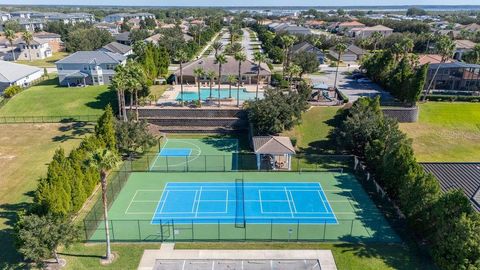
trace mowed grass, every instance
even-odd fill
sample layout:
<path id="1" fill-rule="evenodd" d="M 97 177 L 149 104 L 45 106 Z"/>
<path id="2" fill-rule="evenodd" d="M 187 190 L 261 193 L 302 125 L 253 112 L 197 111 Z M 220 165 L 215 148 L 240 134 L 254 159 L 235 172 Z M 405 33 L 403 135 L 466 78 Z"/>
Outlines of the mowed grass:
<path id="1" fill-rule="evenodd" d="M 403 245 L 373 244 L 364 245 L 358 244 L 334 243 L 247 243 L 177 243 L 174 249 L 253 249 L 251 250 L 260 249 L 325 249 L 332 250 L 338 270 L 386 270 L 397 269 L 401 270 L 430 269 L 436 269 L 428 262 L 424 262 L 417 258 L 413 252 Z"/>
<path id="2" fill-rule="evenodd" d="M 67 153 L 79 144 L 81 140 L 85 135 L 93 130 L 93 126 L 80 124 L 14 124 L 10 125 L 0 125 L 0 246 L 0 269 L 9 268 L 4 266 L 15 265 L 21 261 L 13 246 L 12 231 L 11 229 L 15 220 L 17 211 L 25 209 L 32 200 L 33 192 L 36 188 L 38 179 L 46 174 L 47 165 L 50 161 L 56 149 L 60 147 L 64 148 Z"/>
<path id="3" fill-rule="evenodd" d="M 283 132 L 283 136 L 288 136 L 297 140 L 296 147 L 301 152 L 321 154 L 333 153 L 335 147 L 328 138 L 330 132 L 334 127 L 335 121 L 335 117 L 340 107 L 312 107 L 302 115 L 302 122 L 291 130 Z"/>
<path id="4" fill-rule="evenodd" d="M 100 262 L 101 257 L 105 255 L 105 244 L 87 244 L 77 243 L 64 250 L 60 254 L 61 257 L 67 260 L 67 264 L 64 270 L 80 270 L 87 269 L 91 270 L 100 269 L 137 269 L 144 250 L 147 249 L 159 249 L 160 244 L 113 244 L 112 247 L 112 251 L 116 256 L 116 258 L 112 264 L 108 265 L 101 265 Z"/>
<path id="5" fill-rule="evenodd" d="M 60 60 L 68 56 L 70 54 L 66 52 L 54 52 L 52 56 L 45 59 L 37 60 L 31 60 L 33 61 L 25 60 L 17 61 L 17 63 L 22 64 L 39 67 L 55 67 L 55 62 Z"/>
<path id="6" fill-rule="evenodd" d="M 459 102 L 454 103 L 442 102 L 429 102 L 424 104 L 420 104 L 420 114 L 418 123 L 404 123 L 400 124 L 400 128 L 407 133 L 409 137 L 413 139 L 413 147 L 418 161 L 425 162 L 468 162 L 479 161 L 480 157 L 480 104 Z"/>
<path id="7" fill-rule="evenodd" d="M 108 103 L 115 105 L 116 92 L 110 91 L 106 85 L 101 86 L 71 87 L 72 88 L 58 86 L 58 78 L 55 78 L 47 80 L 36 86 L 28 88 L 12 98 L 7 104 L 0 108 L 0 116 L 60 116 L 83 115 L 97 115 L 101 114 Z"/>

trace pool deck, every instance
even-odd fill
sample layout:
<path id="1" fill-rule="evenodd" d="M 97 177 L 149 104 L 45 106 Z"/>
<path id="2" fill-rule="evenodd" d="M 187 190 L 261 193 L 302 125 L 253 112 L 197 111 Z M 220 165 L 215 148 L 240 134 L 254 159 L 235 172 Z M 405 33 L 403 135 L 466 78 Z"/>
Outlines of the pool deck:
<path id="1" fill-rule="evenodd" d="M 192 259 L 207 260 L 273 260 L 277 259 L 288 260 L 302 260 L 311 259 L 318 260 L 320 264 L 320 269 L 325 270 L 335 270 L 337 269 L 333 255 L 331 250 L 182 250 L 174 249 L 174 243 L 165 243 L 157 250 L 145 250 L 137 270 L 149 270 L 154 269 L 156 260 L 162 259 L 165 260 L 169 259 L 180 260 Z"/>
<path id="2" fill-rule="evenodd" d="M 175 85 L 172 90 L 165 91 L 163 95 L 157 100 L 156 104 L 160 106 L 176 106 L 180 103 L 176 99 L 181 90 L 181 85 Z M 221 100 L 221 106 L 225 106 L 229 107 L 238 105 L 235 97 L 231 100 Z M 189 84 L 189 85 L 185 84 L 183 87 L 184 92 L 198 92 L 198 86 Z M 246 90 L 247 92 L 254 93 L 256 92 L 256 83 L 251 85 L 246 85 L 239 87 Z M 219 102 L 213 101 L 202 101 L 202 105 L 208 105 L 217 106 Z M 265 89 L 268 85 L 264 84 L 259 84 L 259 93 L 263 93 Z M 229 84 L 222 84 L 221 88 L 225 89 L 229 89 Z M 218 85 L 216 83 L 211 89 L 218 89 Z M 201 89 L 210 87 L 207 85 L 201 85 Z M 232 90 L 236 90 L 237 88 L 236 86 L 232 86 Z M 244 100 L 240 100 L 239 105 L 243 104 Z"/>

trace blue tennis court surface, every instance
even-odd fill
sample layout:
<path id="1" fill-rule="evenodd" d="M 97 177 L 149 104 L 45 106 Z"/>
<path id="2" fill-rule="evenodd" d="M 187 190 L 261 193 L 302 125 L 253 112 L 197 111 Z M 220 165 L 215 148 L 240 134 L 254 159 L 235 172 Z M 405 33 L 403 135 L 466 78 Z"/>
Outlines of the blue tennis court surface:
<path id="1" fill-rule="evenodd" d="M 191 156 L 190 155 L 192 151 L 190 148 L 164 148 L 160 151 L 159 156 L 164 157 L 169 157 L 169 156 L 173 157 L 177 157 L 182 156 L 182 157 L 189 156 Z"/>
<path id="2" fill-rule="evenodd" d="M 244 219 L 246 223 L 253 223 L 258 224 L 271 223 L 337 224 L 337 219 L 325 195 L 320 183 L 306 182 L 246 182 L 241 185 L 234 183 L 212 182 L 168 182 L 165 187 L 152 219 L 152 224 L 160 224 L 161 220 L 173 220 L 177 223 L 215 223 L 219 222 L 225 224 L 235 223 L 239 218 Z"/>

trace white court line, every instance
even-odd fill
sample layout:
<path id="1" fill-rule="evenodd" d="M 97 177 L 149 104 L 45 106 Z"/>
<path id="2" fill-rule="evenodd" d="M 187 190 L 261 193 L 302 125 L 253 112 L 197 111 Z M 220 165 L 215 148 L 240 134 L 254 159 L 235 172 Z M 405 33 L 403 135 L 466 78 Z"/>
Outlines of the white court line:
<path id="1" fill-rule="evenodd" d="M 133 197 L 132 197 L 130 202 L 127 207 L 125 211 L 125 214 L 127 214 L 128 210 L 133 202 L 133 201 L 136 196 L 138 192 L 138 190 L 136 190 L 136 191 Z"/>
<path id="2" fill-rule="evenodd" d="M 290 200 L 288 196 L 287 189 L 288 188 L 284 187 L 284 190 L 288 200 L 288 205 L 291 213 L 292 219 L 294 216 L 291 205 L 290 204 Z"/>
<path id="3" fill-rule="evenodd" d="M 153 202 L 157 203 L 159 201 L 157 200 L 133 200 L 135 201 L 131 201 L 135 203 L 136 202 L 142 203 L 143 202 Z"/>
<path id="4" fill-rule="evenodd" d="M 166 203 L 168 196 L 170 193 L 170 192 L 168 189 L 167 192 L 163 201 L 162 208 L 161 206 L 160 212 L 155 211 L 155 214 L 154 215 L 158 213 L 159 214 L 163 213 L 163 209 Z M 161 203 L 161 200 L 160 201 Z"/>
<path id="5" fill-rule="evenodd" d="M 134 200 L 135 198 L 138 194 L 137 194 L 139 191 L 144 192 L 144 191 L 159 192 L 163 193 L 164 190 L 163 189 L 157 190 L 149 190 L 137 189 L 135 192 L 133 197 L 132 198 L 125 211 L 125 214 L 129 214 L 128 211 L 131 206 L 133 202 L 139 202 L 141 201 L 136 201 Z M 157 200 L 153 201 L 148 201 L 151 202 L 157 202 Z M 146 200 L 145 202 L 147 202 Z"/>
<path id="6" fill-rule="evenodd" d="M 259 200 L 260 208 L 262 215 L 264 213 L 262 203 L 263 205 L 263 201 L 262 201 L 260 189 L 258 191 L 259 196 Z"/>
<path id="7" fill-rule="evenodd" d="M 328 205 L 328 208 L 330 208 L 331 212 L 332 213 L 334 218 L 335 218 L 336 224 L 338 224 L 338 220 L 334 211 L 333 212 L 333 208 L 331 206 L 325 193 L 325 189 L 324 191 L 323 188 L 320 182 L 318 182 L 318 185 L 320 189 L 325 197 L 326 203 Z M 328 211 L 327 207 L 326 210 Z M 324 203 L 325 205 L 325 202 L 323 202 Z M 350 191 L 351 193 L 351 190 Z"/>
<path id="8" fill-rule="evenodd" d="M 195 191 L 194 200 L 193 201 L 192 208 L 191 212 L 193 213 L 195 206 L 195 202 L 196 204 L 197 198 L 198 190 Z"/>
<path id="9" fill-rule="evenodd" d="M 200 190 L 198 198 L 199 198 L 198 201 L 195 213 L 195 217 L 199 216 L 198 215 L 198 210 L 200 203 L 201 199 L 202 189 L 204 187 L 200 186 Z"/>
<path id="10" fill-rule="evenodd" d="M 291 199 L 292 203 L 295 213 L 298 213 L 296 207 L 293 196 L 290 190 L 288 191 L 292 200 Z"/>
<path id="11" fill-rule="evenodd" d="M 228 190 L 226 190 L 226 194 L 225 207 L 225 213 L 228 213 L 228 205 L 229 201 L 228 199 L 229 195 Z"/>
<path id="12" fill-rule="evenodd" d="M 320 191 L 317 191 L 317 192 L 319 196 L 320 200 L 322 203 L 324 207 L 326 212 L 329 213 L 329 211 L 321 195 Z"/>

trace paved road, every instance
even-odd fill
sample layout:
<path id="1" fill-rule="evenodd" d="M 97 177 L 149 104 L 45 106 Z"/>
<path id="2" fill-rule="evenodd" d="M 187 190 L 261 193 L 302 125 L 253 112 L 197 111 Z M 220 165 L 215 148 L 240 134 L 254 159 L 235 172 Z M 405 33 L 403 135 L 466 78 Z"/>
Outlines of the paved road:
<path id="1" fill-rule="evenodd" d="M 337 85 L 338 89 L 348 96 L 350 101 L 352 102 L 363 96 L 376 97 L 374 96 L 380 95 L 382 100 L 386 101 L 393 100 L 393 97 L 389 93 L 384 91 L 381 87 L 374 83 L 359 83 L 345 75 L 344 73 L 348 71 L 352 71 L 358 66 L 353 66 L 349 68 L 345 67 L 340 67 L 338 74 Z M 320 69 L 324 74 L 314 75 L 310 74 L 306 76 L 311 79 L 313 83 L 325 83 L 329 86 L 334 86 L 336 67 L 325 67 L 325 66 Z"/>

